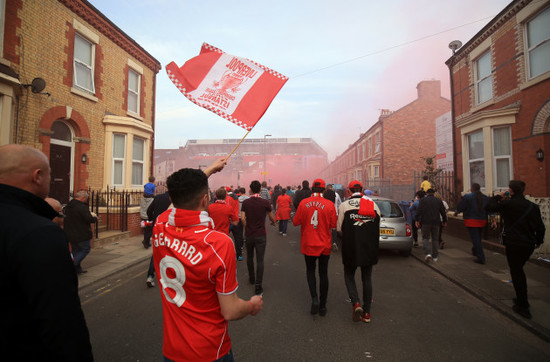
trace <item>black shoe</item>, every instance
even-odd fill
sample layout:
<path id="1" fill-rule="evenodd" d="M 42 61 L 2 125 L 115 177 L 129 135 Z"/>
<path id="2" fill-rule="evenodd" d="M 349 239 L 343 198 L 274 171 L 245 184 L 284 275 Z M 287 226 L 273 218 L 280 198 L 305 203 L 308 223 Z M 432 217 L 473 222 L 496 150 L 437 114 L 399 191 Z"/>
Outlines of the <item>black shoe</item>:
<path id="1" fill-rule="evenodd" d="M 515 312 L 525 318 L 530 319 L 532 318 L 532 316 L 529 310 L 529 308 L 521 307 L 515 304 L 514 304 L 512 308 L 514 312 Z"/>
<path id="2" fill-rule="evenodd" d="M 75 266 L 76 273 L 78 274 L 82 274 L 87 273 L 87 270 L 83 270 L 80 265 L 76 265 L 78 266 Z"/>
<path id="3" fill-rule="evenodd" d="M 321 316 L 325 316 L 327 314 L 327 310 L 326 306 L 323 306 L 319 308 L 319 315 Z"/>
<path id="4" fill-rule="evenodd" d="M 312 299 L 311 310 L 311 314 L 314 315 L 318 313 L 319 313 L 319 301 L 317 297 L 315 297 Z"/>
<path id="5" fill-rule="evenodd" d="M 482 264 L 482 265 L 486 263 L 484 262 L 483 262 L 476 257 L 476 258 L 473 259 L 473 260 L 475 263 Z"/>
<path id="6" fill-rule="evenodd" d="M 142 240 L 142 243 L 145 249 L 148 249 L 151 245 L 151 243 L 144 240 L 143 242 Z"/>
<path id="7" fill-rule="evenodd" d="M 444 249 L 445 245 L 445 241 L 440 241 L 439 246 L 440 249 Z"/>
<path id="8" fill-rule="evenodd" d="M 262 285 L 258 285 L 258 283 L 255 287 L 255 295 L 263 295 L 263 290 Z"/>

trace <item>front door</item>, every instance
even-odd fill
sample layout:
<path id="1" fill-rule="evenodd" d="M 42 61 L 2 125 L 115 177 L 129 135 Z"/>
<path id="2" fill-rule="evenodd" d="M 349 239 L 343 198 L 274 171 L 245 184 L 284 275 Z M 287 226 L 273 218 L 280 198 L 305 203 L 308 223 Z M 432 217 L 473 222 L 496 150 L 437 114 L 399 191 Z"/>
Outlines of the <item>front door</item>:
<path id="1" fill-rule="evenodd" d="M 54 144 L 50 144 L 50 157 L 51 177 L 50 192 L 49 196 L 58 200 L 63 204 L 67 204 L 69 202 L 70 188 L 70 181 L 71 177 L 70 173 L 71 151 L 70 147 Z"/>

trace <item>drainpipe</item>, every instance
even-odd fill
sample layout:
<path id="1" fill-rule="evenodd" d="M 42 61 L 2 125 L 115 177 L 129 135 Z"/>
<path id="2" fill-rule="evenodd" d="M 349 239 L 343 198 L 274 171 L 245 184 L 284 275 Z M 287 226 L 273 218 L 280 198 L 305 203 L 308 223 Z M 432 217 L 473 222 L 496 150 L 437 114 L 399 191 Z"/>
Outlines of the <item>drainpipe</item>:
<path id="1" fill-rule="evenodd" d="M 453 71 L 453 67 L 455 59 L 454 51 L 452 56 L 448 65 L 450 74 L 450 80 L 451 112 L 452 134 L 453 156 L 453 189 L 454 187 L 453 196 L 453 201 L 456 207 L 458 200 L 457 174 L 457 152 L 455 130 L 455 107 L 454 90 Z"/>

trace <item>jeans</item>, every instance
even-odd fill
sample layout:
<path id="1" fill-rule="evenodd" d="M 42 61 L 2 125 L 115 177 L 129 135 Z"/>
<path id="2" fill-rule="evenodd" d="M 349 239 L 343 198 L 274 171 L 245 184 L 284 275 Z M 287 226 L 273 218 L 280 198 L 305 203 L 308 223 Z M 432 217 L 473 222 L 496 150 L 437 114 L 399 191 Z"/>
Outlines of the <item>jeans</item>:
<path id="1" fill-rule="evenodd" d="M 153 232 L 153 226 L 146 226 L 143 232 L 144 238 L 142 242 L 144 245 L 148 245 L 150 244 L 150 240 L 152 236 Z"/>
<path id="2" fill-rule="evenodd" d="M 507 261 L 508 263 L 513 284 L 516 294 L 516 304 L 522 308 L 529 308 L 529 305 L 527 291 L 527 285 L 526 276 L 523 269 L 526 262 L 534 251 L 534 245 L 527 245 L 507 244 L 505 249 Z"/>
<path id="3" fill-rule="evenodd" d="M 326 306 L 326 302 L 327 300 L 329 283 L 328 276 L 328 264 L 330 255 L 311 256 L 305 255 L 304 254 L 306 266 L 306 275 L 309 289 L 312 299 L 317 297 L 315 268 L 316 270 L 316 260 L 319 260 L 320 301 L 320 307 L 322 308 Z"/>
<path id="4" fill-rule="evenodd" d="M 422 224 L 421 227 L 423 246 L 425 255 L 431 254 L 432 258 L 438 258 L 439 240 L 439 224 Z M 430 241 L 430 236 L 431 238 L 431 244 Z"/>
<path id="5" fill-rule="evenodd" d="M 264 264 L 264 256 L 266 248 L 266 236 L 259 237 L 246 237 L 247 262 L 247 266 L 250 280 L 255 280 L 255 285 L 261 285 L 263 280 Z M 256 273 L 254 273 L 254 250 L 256 250 Z"/>
<path id="6" fill-rule="evenodd" d="M 361 266 L 361 276 L 363 292 L 363 309 L 365 313 L 370 313 L 371 304 L 372 300 L 372 265 L 367 266 Z M 352 303 L 352 305 L 356 303 L 360 303 L 358 292 L 355 280 L 355 272 L 358 267 L 344 265 L 344 274 L 345 284 Z"/>
<path id="7" fill-rule="evenodd" d="M 485 257 L 483 249 L 481 240 L 482 236 L 482 232 L 483 228 L 475 227 L 468 227 L 468 230 L 470 234 L 472 241 L 473 245 L 472 252 L 473 250 L 473 255 L 477 257 L 477 260 L 481 263 L 485 263 Z"/>
<path id="8" fill-rule="evenodd" d="M 283 232 L 281 233 L 285 234 L 287 233 L 288 220 L 279 220 L 279 232 Z"/>
<path id="9" fill-rule="evenodd" d="M 243 238 L 243 225 L 241 220 L 238 225 L 233 227 L 231 231 L 233 235 L 235 248 L 236 255 L 237 257 L 242 256 Z"/>
<path id="10" fill-rule="evenodd" d="M 150 277 L 148 276 L 154 277 L 155 275 L 154 263 L 153 256 L 151 256 L 150 261 L 149 267 L 148 269 L 147 276 Z"/>
<path id="11" fill-rule="evenodd" d="M 81 262 L 89 253 L 91 249 L 91 240 L 86 240 L 88 241 L 84 241 L 77 244 L 72 244 L 72 251 L 74 260 L 74 264 L 75 266 L 79 266 Z"/>
<path id="12" fill-rule="evenodd" d="M 233 354 L 231 349 L 227 354 L 220 358 L 212 362 L 235 362 Z M 169 359 L 163 356 L 163 362 L 176 362 L 174 361 Z"/>

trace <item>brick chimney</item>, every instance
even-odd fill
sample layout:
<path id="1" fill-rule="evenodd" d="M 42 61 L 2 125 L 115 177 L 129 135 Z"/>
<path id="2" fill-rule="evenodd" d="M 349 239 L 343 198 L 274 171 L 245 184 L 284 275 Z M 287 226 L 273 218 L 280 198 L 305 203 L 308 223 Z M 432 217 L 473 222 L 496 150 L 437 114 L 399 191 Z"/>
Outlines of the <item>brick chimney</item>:
<path id="1" fill-rule="evenodd" d="M 441 82 L 438 80 L 429 80 L 427 81 L 422 81 L 417 85 L 417 89 L 418 99 L 425 98 L 441 98 Z"/>

